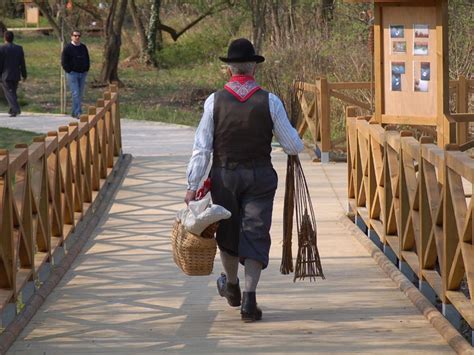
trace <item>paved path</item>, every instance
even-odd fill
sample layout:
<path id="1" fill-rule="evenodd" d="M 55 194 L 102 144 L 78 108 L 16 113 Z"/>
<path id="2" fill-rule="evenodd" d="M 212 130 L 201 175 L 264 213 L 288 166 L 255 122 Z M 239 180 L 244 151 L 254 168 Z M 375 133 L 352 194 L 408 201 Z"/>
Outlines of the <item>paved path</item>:
<path id="1" fill-rule="evenodd" d="M 186 164 L 190 154 L 193 130 L 184 127 L 124 120 L 123 125 L 125 151 L 135 156 L 112 206 L 69 271 L 41 308 L 10 350 L 10 354 L 84 354 L 103 353 L 126 354 L 156 354 L 165 352 L 203 354 L 222 353 L 277 353 L 440 354 L 452 354 L 452 350 L 405 296 L 379 268 L 365 250 L 338 221 L 345 212 L 346 164 L 330 164 L 323 166 L 302 158 L 313 198 L 318 222 L 319 247 L 327 279 L 316 283 L 302 282 L 293 283 L 291 277 L 280 275 L 279 267 L 281 255 L 282 215 L 286 158 L 278 149 L 274 151 L 274 163 L 280 177 L 272 229 L 273 241 L 269 268 L 263 272 L 258 294 L 258 300 L 264 312 L 264 320 L 247 325 L 240 321 L 238 310 L 230 308 L 216 293 L 215 280 L 221 269 L 216 261 L 214 274 L 208 277 L 187 277 L 180 273 L 173 262 L 170 251 L 170 232 L 175 212 L 183 206 Z M 15 128 L 28 123 L 39 118 L 15 119 Z M 0 116 L 0 126 L 8 121 Z M 60 117 L 46 121 L 60 122 Z"/>

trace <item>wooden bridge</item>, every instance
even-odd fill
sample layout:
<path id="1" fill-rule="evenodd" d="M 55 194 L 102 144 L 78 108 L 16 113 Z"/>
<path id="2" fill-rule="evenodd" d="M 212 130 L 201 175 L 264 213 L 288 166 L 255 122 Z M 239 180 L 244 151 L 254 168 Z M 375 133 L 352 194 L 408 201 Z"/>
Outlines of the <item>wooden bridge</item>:
<path id="1" fill-rule="evenodd" d="M 0 122 L 20 128 L 32 123 L 50 133 L 28 146 L 20 146 L 9 152 L 2 150 L 0 160 L 0 293 L 3 328 L 0 338 L 1 352 L 34 354 L 67 353 L 160 353 L 166 351 L 181 353 L 374 353 L 472 353 L 472 347 L 466 339 L 472 325 L 473 306 L 469 295 L 472 287 L 472 184 L 474 177 L 474 163 L 468 155 L 455 147 L 445 150 L 435 147 L 426 137 L 419 141 L 405 133 L 388 130 L 355 115 L 353 108 L 347 111 L 349 163 L 318 164 L 302 156 L 318 223 L 318 242 L 327 281 L 293 283 L 291 277 L 279 275 L 282 235 L 282 212 L 286 158 L 279 148 L 274 149 L 273 160 L 280 177 L 272 229 L 273 242 L 269 269 L 263 273 L 258 298 L 264 313 L 264 320 L 250 325 L 240 322 L 238 310 L 230 308 L 215 291 L 215 280 L 221 269 L 216 261 L 214 274 L 208 277 L 186 277 L 173 264 L 170 243 L 170 232 L 176 211 L 183 207 L 186 165 L 192 149 L 193 130 L 185 127 L 120 120 L 116 87 L 112 86 L 82 120 L 50 132 L 58 118 L 18 117 L 14 122 L 0 116 Z M 352 213 L 356 224 L 347 216 Z"/>

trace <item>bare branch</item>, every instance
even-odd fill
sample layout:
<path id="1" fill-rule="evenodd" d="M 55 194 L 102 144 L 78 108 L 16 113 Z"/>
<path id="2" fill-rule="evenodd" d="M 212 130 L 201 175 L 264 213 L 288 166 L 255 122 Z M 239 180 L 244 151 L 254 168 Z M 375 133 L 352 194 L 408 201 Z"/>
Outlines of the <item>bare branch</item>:
<path id="1" fill-rule="evenodd" d="M 225 0 L 212 6 L 204 13 L 199 16 L 179 31 L 178 31 L 171 27 L 161 23 L 159 25 L 159 29 L 170 34 L 173 40 L 177 41 L 180 36 L 203 20 L 204 19 L 209 16 L 233 6 L 233 2 Z"/>

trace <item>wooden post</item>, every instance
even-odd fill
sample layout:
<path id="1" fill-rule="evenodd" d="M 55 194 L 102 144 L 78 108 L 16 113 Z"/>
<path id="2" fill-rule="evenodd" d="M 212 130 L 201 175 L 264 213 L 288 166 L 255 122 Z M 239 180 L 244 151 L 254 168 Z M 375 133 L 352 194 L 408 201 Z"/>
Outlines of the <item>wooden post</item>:
<path id="1" fill-rule="evenodd" d="M 351 128 L 354 124 L 357 114 L 357 107 L 350 106 L 346 108 L 346 131 L 347 153 L 347 170 L 348 192 L 348 199 L 356 199 L 355 178 L 355 171 L 354 173 L 355 165 L 355 161 L 354 159 L 357 153 L 356 150 L 355 137 L 351 137 Z M 351 209 L 350 203 L 348 210 L 352 210 Z"/>
<path id="2" fill-rule="evenodd" d="M 92 164 L 91 162 L 92 170 L 92 191 L 100 191 L 100 150 L 99 135 L 98 124 L 96 123 L 90 130 L 91 138 L 90 136 L 91 141 L 92 151 Z M 89 122 L 91 118 L 91 115 L 94 119 L 96 112 L 96 108 L 92 106 L 88 108 Z"/>
<path id="3" fill-rule="evenodd" d="M 100 166 L 99 170 L 101 179 L 105 179 L 107 176 L 107 131 L 109 128 L 107 125 L 106 115 L 101 115 L 97 123 L 97 126 L 99 130 L 100 157 Z M 96 115 L 104 109 L 105 104 L 103 99 L 98 99 L 96 103 Z"/>
<path id="4" fill-rule="evenodd" d="M 449 175 L 449 168 L 447 164 L 447 152 L 451 150 L 456 150 L 457 146 L 450 144 L 445 146 L 445 155 L 443 167 L 443 245 L 443 251 L 442 260 L 440 264 L 441 268 L 442 284 L 442 295 L 441 299 L 444 304 L 449 304 L 450 302 L 446 295 L 446 291 L 450 288 L 448 286 L 451 267 L 451 260 L 453 260 L 455 256 L 458 243 L 457 236 L 455 212 L 451 202 L 452 202 L 451 189 Z"/>
<path id="5" fill-rule="evenodd" d="M 460 76 L 458 80 L 457 94 L 456 101 L 456 113 L 468 113 L 468 83 L 465 76 Z M 457 123 L 457 135 L 456 144 L 463 144 L 467 142 L 469 133 L 469 123 L 465 122 L 466 123 Z"/>
<path id="6" fill-rule="evenodd" d="M 447 115 L 449 115 L 449 80 L 448 71 L 449 67 L 448 36 L 448 0 L 436 0 L 437 4 L 436 9 L 436 40 L 438 49 L 436 54 L 437 66 L 437 74 L 438 82 L 436 95 L 437 109 L 437 141 L 439 146 L 443 148 L 445 144 L 453 143 L 456 138 L 455 135 L 455 125 L 450 124 Z"/>
<path id="7" fill-rule="evenodd" d="M 107 130 L 107 168 L 112 168 L 114 163 L 114 154 L 115 138 L 114 133 L 115 129 L 114 124 L 115 123 L 113 119 L 111 110 L 107 110 L 105 114 L 105 119 Z M 104 93 L 104 101 L 111 101 L 111 91 Z"/>
<path id="8" fill-rule="evenodd" d="M 77 133 L 74 138 L 74 141 L 71 142 L 71 154 L 73 173 L 73 189 L 74 207 L 74 211 L 82 214 L 83 210 L 83 197 L 82 193 L 83 185 L 83 164 L 81 148 L 80 143 L 79 132 L 79 122 L 76 121 L 69 123 L 69 130 L 70 134 L 77 130 Z"/>
<path id="9" fill-rule="evenodd" d="M 13 194 L 11 184 L 11 180 L 9 162 L 9 154 L 7 150 L 1 149 L 0 152 L 0 159 L 5 161 L 6 169 L 3 175 L 3 181 L 0 181 L 0 186 L 3 190 L 1 217 L 0 233 L 2 237 L 0 241 L 0 247 L 2 251 L 1 257 L 4 267 L 5 268 L 0 269 L 0 287 L 11 290 L 15 290 L 16 268 L 13 262 L 14 249 L 13 242 L 13 210 L 12 206 L 13 202 Z"/>
<path id="10" fill-rule="evenodd" d="M 38 251 L 46 253 L 49 257 L 51 248 L 51 225 L 49 209 L 49 194 L 48 171 L 46 150 L 41 158 L 41 182 L 39 195 L 37 203 L 37 209 L 38 216 L 42 223 L 38 227 L 40 230 L 36 238 L 36 243 L 38 247 Z M 42 143 L 44 151 L 45 147 L 45 136 L 35 137 L 33 141 L 37 143 Z"/>
<path id="11" fill-rule="evenodd" d="M 321 146 L 321 162 L 325 163 L 329 162 L 329 152 L 331 148 L 330 118 L 330 99 L 327 78 L 321 77 L 319 81 L 320 83 L 319 88 L 320 118 Z"/>
<path id="12" fill-rule="evenodd" d="M 374 69 L 375 91 L 375 110 L 374 117 L 376 122 L 382 123 L 382 114 L 384 111 L 384 102 L 383 73 L 383 63 L 384 59 L 383 54 L 383 38 L 382 15 L 381 5 L 377 3 L 374 6 L 374 16 L 375 20 L 374 25 Z"/>
<path id="13" fill-rule="evenodd" d="M 420 149 L 419 154 L 420 158 L 419 167 L 419 196 L 420 228 L 420 250 L 417 250 L 420 269 L 420 273 L 418 276 L 423 282 L 422 270 L 427 269 L 433 270 L 436 262 L 436 253 L 430 251 L 436 248 L 433 244 L 429 250 L 430 245 L 429 244 L 432 231 L 436 226 L 432 217 L 433 212 L 432 211 L 431 206 L 436 207 L 440 201 L 438 193 L 438 182 L 436 178 L 436 173 L 435 166 L 425 160 L 423 156 L 423 146 L 425 145 L 434 143 L 434 137 L 424 136 L 420 138 Z"/>
<path id="14" fill-rule="evenodd" d="M 114 102 L 111 109 L 112 119 L 114 122 L 114 128 L 115 142 L 114 155 L 119 156 L 122 151 L 122 144 L 121 129 L 120 118 L 119 103 L 119 99 L 118 84 L 114 83 L 115 84 L 110 85 L 110 91 L 112 95 L 115 94 Z"/>
<path id="15" fill-rule="evenodd" d="M 378 185 L 377 184 L 376 171 L 374 159 L 374 154 L 376 154 L 375 144 L 371 136 L 370 126 L 369 128 L 368 151 L 368 165 L 367 170 L 368 178 L 368 182 L 366 187 L 368 196 L 367 206 L 369 221 L 374 217 L 373 212 L 373 208 Z M 369 122 L 369 125 L 376 124 L 378 122 Z M 368 226 L 369 228 L 372 226 Z"/>
<path id="16" fill-rule="evenodd" d="M 53 211 L 51 225 L 52 236 L 63 238 L 63 215 L 61 205 L 61 194 L 62 188 L 61 169 L 59 153 L 58 140 L 58 134 L 56 131 L 52 131 L 48 133 L 48 137 L 54 137 L 54 152 L 52 153 L 53 157 L 52 156 L 51 162 L 48 162 L 48 168 L 50 172 L 50 186 L 52 186 L 50 191 L 53 196 L 50 198 L 52 199 Z"/>
<path id="17" fill-rule="evenodd" d="M 16 176 L 15 191 L 16 197 L 14 201 L 13 211 L 17 216 L 15 225 L 17 223 L 19 224 L 15 226 L 19 233 L 19 237 L 18 260 L 21 268 L 29 269 L 33 269 L 33 255 L 34 251 L 33 236 L 32 194 L 31 186 L 30 169 L 28 154 L 28 144 L 17 144 L 15 147 L 14 152 L 18 152 L 22 155 L 26 153 L 26 159 L 21 161 L 21 165 L 13 172 Z"/>
<path id="18" fill-rule="evenodd" d="M 93 199 L 92 196 L 92 160 L 92 154 L 90 134 L 90 127 L 88 127 L 87 131 L 81 139 L 80 143 L 84 165 L 83 167 L 84 171 L 84 186 L 82 191 L 83 195 L 83 202 L 91 203 Z M 80 115 L 80 123 L 88 125 L 88 115 Z"/>

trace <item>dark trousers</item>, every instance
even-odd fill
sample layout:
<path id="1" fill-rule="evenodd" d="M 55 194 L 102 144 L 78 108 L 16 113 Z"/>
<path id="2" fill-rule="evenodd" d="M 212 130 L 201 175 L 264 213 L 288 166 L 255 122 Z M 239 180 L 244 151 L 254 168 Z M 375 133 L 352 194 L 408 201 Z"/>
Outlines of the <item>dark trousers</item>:
<path id="1" fill-rule="evenodd" d="M 18 114 L 21 112 L 17 99 L 17 95 L 18 81 L 3 81 L 1 82 L 5 97 L 10 107 L 9 112 L 9 113 Z"/>
<path id="2" fill-rule="evenodd" d="M 239 257 L 241 262 L 248 258 L 261 262 L 264 269 L 268 264 L 271 241 L 269 232 L 271 227 L 273 203 L 278 181 L 277 174 L 271 165 L 266 166 L 225 168 L 213 166 L 211 173 L 211 192 L 213 203 L 223 206 L 233 214 L 230 219 L 220 221 L 216 236 L 219 248 L 231 255 Z"/>

